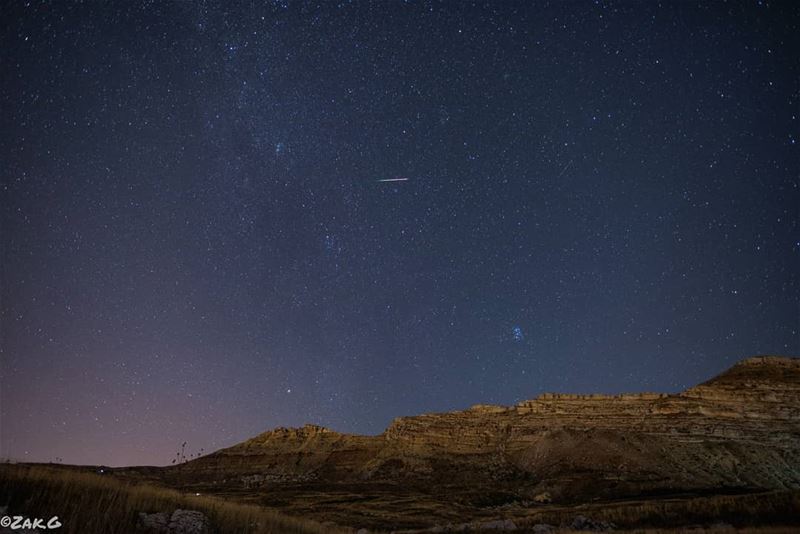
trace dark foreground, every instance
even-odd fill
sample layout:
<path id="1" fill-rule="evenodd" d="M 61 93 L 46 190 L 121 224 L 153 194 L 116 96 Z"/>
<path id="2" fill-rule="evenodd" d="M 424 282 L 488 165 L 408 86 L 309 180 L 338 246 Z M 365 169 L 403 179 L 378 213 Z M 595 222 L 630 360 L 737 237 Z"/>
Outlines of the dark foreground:
<path id="1" fill-rule="evenodd" d="M 35 465 L 1 465 L 0 473 L 0 508 L 7 507 L 1 515 L 48 519 L 57 514 L 62 526 L 54 531 L 64 533 L 97 533 L 160 532 L 142 524 L 141 514 L 184 510 L 199 511 L 207 520 L 195 531 L 159 530 L 174 533 L 292 533 L 354 532 L 369 523 L 371 532 L 405 531 L 410 532 L 565 532 L 609 530 L 624 532 L 738 532 L 787 533 L 800 531 L 800 490 L 724 495 L 677 495 L 566 505 L 527 503 L 443 508 L 446 501 L 413 489 L 381 488 L 361 486 L 283 488 L 285 501 L 280 504 L 278 494 L 268 495 L 261 491 L 229 491 L 219 488 L 217 492 L 179 491 L 162 485 L 131 469 L 106 471 L 102 476 L 93 468 Z M 411 525 L 427 518 L 437 519 L 435 527 L 415 528 Z M 0 527 L 0 532 L 20 532 Z"/>

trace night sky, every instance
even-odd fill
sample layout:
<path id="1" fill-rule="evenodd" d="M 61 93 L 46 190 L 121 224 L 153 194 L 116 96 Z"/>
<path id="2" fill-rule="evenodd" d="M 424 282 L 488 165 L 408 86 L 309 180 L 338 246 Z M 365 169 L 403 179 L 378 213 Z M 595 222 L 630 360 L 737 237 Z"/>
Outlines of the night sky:
<path id="1" fill-rule="evenodd" d="M 23 460 L 120 465 L 169 463 L 185 440 L 188 453 L 228 446 L 273 427 L 317 423 L 343 432 L 378 433 L 396 416 L 465 408 L 476 403 L 510 404 L 547 392 L 677 391 L 709 378 L 745 356 L 800 353 L 800 161 L 798 154 L 800 15 L 794 2 L 623 3 L 255 2 L 14 2 L 0 6 L 0 154 L 2 158 L 2 338 L 0 456 Z"/>

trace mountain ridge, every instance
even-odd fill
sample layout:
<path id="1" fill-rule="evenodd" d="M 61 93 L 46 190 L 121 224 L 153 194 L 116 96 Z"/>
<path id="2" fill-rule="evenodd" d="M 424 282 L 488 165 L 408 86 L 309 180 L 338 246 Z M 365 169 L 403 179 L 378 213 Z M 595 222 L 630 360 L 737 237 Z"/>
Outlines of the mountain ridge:
<path id="1" fill-rule="evenodd" d="M 368 436 L 340 433 L 311 423 L 299 428 L 274 428 L 240 443 L 164 471 L 165 478 L 174 482 L 190 477 L 197 491 L 255 491 L 288 512 L 328 519 L 336 505 L 323 514 L 313 504 L 323 495 L 339 495 L 337 502 L 348 502 L 348 513 L 367 514 L 372 501 L 411 502 L 426 509 L 424 521 L 421 512 L 408 511 L 408 525 L 423 526 L 439 516 L 429 510 L 455 510 L 466 517 L 480 516 L 487 506 L 543 502 L 566 505 L 592 501 L 611 501 L 645 495 L 744 493 L 800 489 L 800 358 L 760 356 L 742 360 L 713 378 L 677 393 L 629 393 L 617 395 L 546 393 L 511 406 L 475 405 L 464 410 L 396 417 L 381 434 Z"/>
<path id="2" fill-rule="evenodd" d="M 235 447 L 269 434 L 300 437 L 307 435 L 328 434 L 352 437 L 379 437 L 385 435 L 395 422 L 407 419 L 448 414 L 477 412 L 487 414 L 503 413 L 513 411 L 519 408 L 530 409 L 532 403 L 543 401 L 574 400 L 579 401 L 605 400 L 612 401 L 651 401 L 675 397 L 692 397 L 690 393 L 698 388 L 714 387 L 731 382 L 731 377 L 740 380 L 750 375 L 751 370 L 776 369 L 793 371 L 798 385 L 795 389 L 800 393 L 800 358 L 774 355 L 761 355 L 741 359 L 719 374 L 705 381 L 677 393 L 648 392 L 621 393 L 617 394 L 544 392 L 530 399 L 520 401 L 512 405 L 475 404 L 465 409 L 441 412 L 427 412 L 420 414 L 395 417 L 381 433 L 373 435 L 340 432 L 328 427 L 309 422 L 297 427 L 278 426 L 265 431 L 240 443 L 224 449 Z M 764 373 L 753 373 L 754 378 Z"/>

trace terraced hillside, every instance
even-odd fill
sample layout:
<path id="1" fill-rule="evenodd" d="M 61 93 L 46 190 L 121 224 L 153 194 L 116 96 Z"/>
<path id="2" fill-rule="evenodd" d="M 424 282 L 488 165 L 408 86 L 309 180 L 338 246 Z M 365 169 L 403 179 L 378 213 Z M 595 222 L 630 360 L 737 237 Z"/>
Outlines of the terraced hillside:
<path id="1" fill-rule="evenodd" d="M 273 429 L 242 443 L 161 473 L 160 477 L 168 484 L 274 506 L 292 513 L 349 525 L 423 527 L 471 518 L 520 517 L 555 506 L 670 496 L 735 494 L 800 489 L 800 358 L 758 357 L 743 360 L 719 376 L 679 394 L 642 393 L 615 396 L 597 395 L 546 394 L 510 407 L 481 405 L 462 411 L 397 418 L 380 436 L 345 435 L 317 426 Z"/>

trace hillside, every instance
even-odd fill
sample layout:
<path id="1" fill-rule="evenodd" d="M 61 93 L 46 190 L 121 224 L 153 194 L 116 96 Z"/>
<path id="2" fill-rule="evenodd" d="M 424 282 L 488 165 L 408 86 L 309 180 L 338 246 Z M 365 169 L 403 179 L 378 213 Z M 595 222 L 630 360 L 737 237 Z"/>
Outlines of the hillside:
<path id="1" fill-rule="evenodd" d="M 670 496 L 696 496 L 800 489 L 800 358 L 758 357 L 741 361 L 721 375 L 678 394 L 641 393 L 614 396 L 600 395 L 546 394 L 510 407 L 478 405 L 463 411 L 396 418 L 380 436 L 345 435 L 314 425 L 293 429 L 279 428 L 164 472 L 163 479 L 171 485 L 195 487 L 252 502 L 273 505 L 289 512 L 352 525 L 354 514 L 361 525 L 386 526 L 387 517 L 394 517 L 398 526 L 422 527 L 462 518 L 496 517 L 501 505 L 503 515 L 524 515 L 538 507 Z"/>

